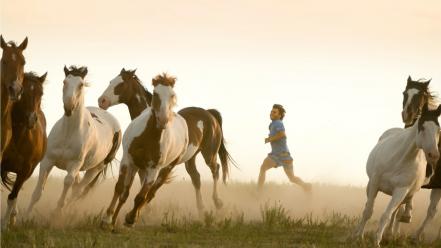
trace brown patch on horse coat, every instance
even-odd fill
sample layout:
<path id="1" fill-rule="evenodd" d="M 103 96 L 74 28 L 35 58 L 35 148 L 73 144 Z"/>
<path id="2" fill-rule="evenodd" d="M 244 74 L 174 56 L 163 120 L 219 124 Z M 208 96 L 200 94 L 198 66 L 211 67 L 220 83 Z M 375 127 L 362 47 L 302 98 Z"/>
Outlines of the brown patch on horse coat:
<path id="1" fill-rule="evenodd" d="M 120 74 L 123 80 L 123 82 L 117 85 L 114 89 L 114 95 L 118 96 L 118 101 L 127 105 L 132 120 L 139 116 L 147 107 L 151 105 L 152 99 L 152 95 L 142 84 L 139 78 L 135 75 L 135 71 L 127 71 L 123 69 Z M 136 95 L 140 95 L 140 99 L 137 99 Z"/>
<path id="2" fill-rule="evenodd" d="M 162 132 L 162 129 L 156 128 L 156 118 L 154 112 L 152 111 L 145 128 L 143 132 L 138 137 L 134 138 L 132 142 L 129 147 L 128 152 L 131 156 L 134 163 L 138 168 L 147 168 L 148 163 L 152 162 L 157 165 L 161 156 L 160 151 L 160 140 Z"/>

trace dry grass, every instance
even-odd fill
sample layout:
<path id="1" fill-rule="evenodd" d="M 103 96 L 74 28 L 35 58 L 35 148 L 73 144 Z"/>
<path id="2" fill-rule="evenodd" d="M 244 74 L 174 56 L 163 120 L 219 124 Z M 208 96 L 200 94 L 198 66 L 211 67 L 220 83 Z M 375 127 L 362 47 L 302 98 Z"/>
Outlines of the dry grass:
<path id="1" fill-rule="evenodd" d="M 48 183 L 41 199 L 31 217 L 19 219 L 18 226 L 9 231 L 2 233 L 2 247 L 30 247 L 34 246 L 53 247 L 143 247 L 151 245 L 158 246 L 222 246 L 227 247 L 236 246 L 256 246 L 260 247 L 279 246 L 324 247 L 345 247 L 354 245 L 345 239 L 358 221 L 358 217 L 361 213 L 365 202 L 365 188 L 355 187 L 315 184 L 311 194 L 306 194 L 298 187 L 288 184 L 267 183 L 261 195 L 258 194 L 254 183 L 231 183 L 227 186 L 219 186 L 220 195 L 225 207 L 217 212 L 211 199 L 211 182 L 203 183 L 202 190 L 206 212 L 202 216 L 197 213 L 193 187 L 189 181 L 176 181 L 163 187 L 149 206 L 145 208 L 140 219 L 135 228 L 128 230 L 121 225 L 122 218 L 133 205 L 133 198 L 139 187 L 138 181 L 135 182 L 128 201 L 121 212 L 118 227 L 115 233 L 100 229 L 100 216 L 107 206 L 112 196 L 115 180 L 109 179 L 102 183 L 87 197 L 70 208 L 62 218 L 52 219 L 51 215 L 62 189 L 62 178 L 49 178 Z M 390 244 L 390 247 L 401 246 L 412 246 L 406 237 L 410 236 L 423 219 L 428 205 L 429 191 L 425 190 L 419 192 L 415 198 L 413 222 L 402 226 L 402 238 Z M 373 216 L 367 227 L 368 244 L 388 201 L 390 197 L 380 194 L 376 203 Z M 427 229 L 424 247 L 441 244 L 437 238 L 441 224 L 440 218 L 436 217 L 434 221 Z M 37 179 L 33 178 L 25 184 L 19 198 L 20 218 L 28 204 Z M 2 191 L 2 216 L 4 211 L 8 191 Z M 363 246 L 367 244 L 356 244 Z"/>

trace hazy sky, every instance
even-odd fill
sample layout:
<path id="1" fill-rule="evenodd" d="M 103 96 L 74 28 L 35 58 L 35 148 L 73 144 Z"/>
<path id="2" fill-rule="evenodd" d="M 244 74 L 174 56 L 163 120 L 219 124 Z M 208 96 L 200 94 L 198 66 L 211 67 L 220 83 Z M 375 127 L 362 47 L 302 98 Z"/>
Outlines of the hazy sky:
<path id="1" fill-rule="evenodd" d="M 96 106 L 98 97 L 122 68 L 137 69 L 137 74 L 151 92 L 151 78 L 164 71 L 178 77 L 175 90 L 178 96 L 178 109 L 190 106 L 219 109 L 224 119 L 224 132 L 229 150 L 240 166 L 240 170 L 232 169 L 231 180 L 255 181 L 262 161 L 271 148 L 263 142 L 268 133 L 269 113 L 273 103 L 283 104 L 287 110 L 285 124 L 289 147 L 294 158 L 294 173 L 308 181 L 328 183 L 363 185 L 367 182 L 365 167 L 367 156 L 383 131 L 389 128 L 403 126 L 400 115 L 402 96 L 408 74 L 415 78 L 432 78 L 431 89 L 441 93 L 441 0 L 412 1 L 408 0 L 375 1 L 348 0 L 236 1 L 114 1 L 0 0 L 0 32 L 6 40 L 22 41 L 26 35 L 30 39 L 25 55 L 27 62 L 25 69 L 41 74 L 48 71 L 43 106 L 48 122 L 48 132 L 63 113 L 62 95 L 63 65 L 86 65 L 90 71 L 87 80 L 92 83 L 86 94 L 86 105 Z M 123 105 L 110 108 L 110 112 L 118 118 L 124 131 L 130 120 L 127 108 Z M 272 181 L 287 182 L 282 168 L 268 171 L 267 178 Z M 208 169 L 200 159 L 198 166 L 204 180 L 212 180 Z M 175 171 L 179 178 L 189 179 L 182 165 Z"/>

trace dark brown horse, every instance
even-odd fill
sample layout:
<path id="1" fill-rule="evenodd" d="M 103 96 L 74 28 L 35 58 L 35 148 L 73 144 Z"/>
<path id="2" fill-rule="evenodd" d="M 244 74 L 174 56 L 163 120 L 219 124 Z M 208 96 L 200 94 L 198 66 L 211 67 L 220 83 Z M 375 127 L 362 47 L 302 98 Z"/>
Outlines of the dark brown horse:
<path id="1" fill-rule="evenodd" d="M 181 110 L 178 114 L 184 118 L 188 127 L 188 132 L 190 144 L 189 148 L 194 150 L 194 154 L 185 160 L 186 169 L 191 177 L 196 193 L 197 206 L 200 211 L 204 210 L 200 190 L 200 176 L 196 168 L 195 160 L 198 153 L 201 152 L 207 164 L 212 171 L 214 183 L 213 187 L 213 199 L 217 208 L 222 207 L 222 203 L 217 194 L 217 182 L 219 175 L 219 166 L 216 161 L 218 154 L 221 161 L 223 173 L 223 180 L 225 183 L 228 173 L 228 160 L 232 161 L 224 145 L 222 130 L 222 119 L 220 113 L 214 109 L 206 110 L 199 108 L 192 107 Z M 124 103 L 128 106 L 132 119 L 138 116 L 143 110 L 151 104 L 144 99 L 152 99 L 152 95 L 144 88 L 136 76 L 134 71 L 127 71 L 123 69 L 120 74 L 113 80 L 98 101 L 100 106 L 105 109 L 115 104 Z M 121 207 L 127 199 L 128 191 L 124 191 L 124 177 L 128 176 L 128 165 L 121 163 L 120 173 L 112 201 L 103 219 L 103 223 L 115 224 L 116 218 Z M 151 201 L 157 189 L 166 181 L 167 177 L 174 165 L 160 169 L 158 178 L 150 190 L 146 198 L 147 203 Z M 139 170 L 140 178 L 144 178 L 145 169 Z M 118 199 L 120 201 L 115 211 L 115 209 Z M 138 115 L 132 115 L 136 112 Z M 203 132 L 199 131 L 203 128 Z"/>
<path id="2" fill-rule="evenodd" d="M 42 159 L 46 150 L 47 139 L 46 130 L 46 120 L 44 114 L 41 110 L 41 101 L 43 93 L 43 86 L 47 73 L 39 77 L 33 73 L 26 73 L 24 77 L 23 86 L 23 96 L 14 105 L 12 109 L 12 127 L 13 135 L 9 146 L 5 151 L 3 159 L 1 163 L 1 176 L 2 182 L 11 192 L 8 196 L 8 204 L 5 216 L 3 220 L 4 227 L 9 224 L 14 226 L 17 213 L 17 196 L 23 184 L 31 175 L 37 165 Z M 10 172 L 17 174 L 15 182 L 8 176 Z"/>
<path id="3" fill-rule="evenodd" d="M 13 42 L 6 43 L 1 35 L 0 38 L 0 45 L 3 50 L 0 67 L 1 75 L 1 127 L 1 134 L 0 161 L 2 161 L 3 153 L 9 144 L 12 135 L 11 112 L 13 102 L 19 99 L 22 92 L 22 85 L 24 74 L 24 70 L 25 60 L 23 55 L 23 51 L 27 46 L 28 39 L 27 38 L 18 46 Z"/>

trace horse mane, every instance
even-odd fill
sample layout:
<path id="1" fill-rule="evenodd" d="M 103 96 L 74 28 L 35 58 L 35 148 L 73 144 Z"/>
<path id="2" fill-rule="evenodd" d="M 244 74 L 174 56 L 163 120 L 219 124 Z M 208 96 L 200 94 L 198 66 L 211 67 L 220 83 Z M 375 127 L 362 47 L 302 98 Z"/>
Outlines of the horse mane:
<path id="1" fill-rule="evenodd" d="M 428 106 L 430 110 L 436 109 L 437 108 L 439 104 L 439 100 L 438 96 L 434 92 L 427 89 L 427 91 L 425 93 L 428 98 Z"/>
<path id="2" fill-rule="evenodd" d="M 142 82 L 135 73 L 136 72 L 136 68 L 135 70 L 125 70 L 123 67 L 123 72 L 122 70 L 121 75 L 124 74 L 124 76 L 128 76 L 136 82 L 138 87 L 140 88 L 141 93 L 143 93 L 149 107 L 151 104 L 152 98 L 153 96 L 151 92 L 149 92 Z"/>
<path id="3" fill-rule="evenodd" d="M 163 73 L 156 76 L 156 77 L 152 79 L 152 82 L 153 86 L 157 86 L 159 84 L 166 86 L 169 86 L 174 87 L 174 85 L 176 81 L 176 77 L 169 76 L 167 73 Z"/>
<path id="4" fill-rule="evenodd" d="M 44 82 L 40 82 L 40 76 L 38 76 L 35 72 L 31 71 L 32 72 L 26 72 L 24 75 L 25 80 L 30 81 L 35 83 L 37 84 L 35 84 L 41 93 L 43 93 L 43 86 Z"/>
<path id="5" fill-rule="evenodd" d="M 142 90 L 143 90 L 144 95 L 146 98 L 148 106 L 149 105 L 151 105 L 152 98 L 153 96 L 151 92 L 150 93 L 146 87 L 145 87 L 141 81 L 137 76 L 138 75 L 133 74 L 133 79 L 140 85 Z"/>
<path id="6" fill-rule="evenodd" d="M 86 66 L 79 66 L 71 65 L 69 68 L 69 74 L 73 75 L 74 76 L 78 76 L 82 77 L 82 76 L 84 72 L 87 68 Z M 84 81 L 84 85 L 85 87 L 89 87 L 91 83 L 85 80 Z"/>
<path id="7" fill-rule="evenodd" d="M 17 43 L 14 41 L 10 41 L 6 44 L 8 44 L 13 47 L 16 48 L 17 48 Z"/>

